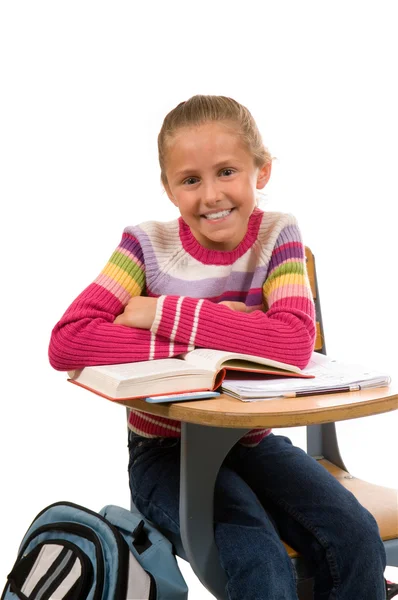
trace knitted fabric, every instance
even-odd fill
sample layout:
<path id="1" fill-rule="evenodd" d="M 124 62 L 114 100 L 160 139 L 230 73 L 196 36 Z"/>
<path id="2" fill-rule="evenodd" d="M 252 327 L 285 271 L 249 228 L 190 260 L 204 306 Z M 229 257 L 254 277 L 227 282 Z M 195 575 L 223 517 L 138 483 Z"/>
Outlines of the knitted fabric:
<path id="1" fill-rule="evenodd" d="M 315 339 L 315 312 L 305 264 L 304 248 L 295 218 L 291 215 L 274 212 L 264 212 L 257 208 L 252 212 L 245 237 L 233 251 L 209 250 L 200 245 L 182 218 L 166 223 L 152 221 L 124 229 L 121 241 L 100 275 L 73 302 L 53 330 L 49 350 L 50 362 L 56 370 L 69 370 L 94 365 L 142 361 L 176 356 L 195 347 L 211 348 L 257 355 L 303 367 L 309 362 Z M 156 314 L 151 330 L 117 326 L 112 322 L 123 310 L 130 298 L 139 294 L 158 298 Z M 180 436 L 180 422 L 137 411 L 130 410 L 129 428 L 146 437 Z M 270 429 L 252 430 L 240 441 L 246 445 L 256 445 Z M 238 312 L 218 303 L 225 300 L 243 302 L 252 310 L 248 313 Z"/>

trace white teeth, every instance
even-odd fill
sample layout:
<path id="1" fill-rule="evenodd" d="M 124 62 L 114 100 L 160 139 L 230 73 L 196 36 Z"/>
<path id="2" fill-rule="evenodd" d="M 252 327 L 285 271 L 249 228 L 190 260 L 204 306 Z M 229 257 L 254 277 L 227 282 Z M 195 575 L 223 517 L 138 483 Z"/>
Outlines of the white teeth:
<path id="1" fill-rule="evenodd" d="M 217 213 L 207 214 L 209 215 L 203 215 L 208 219 L 218 219 L 226 216 L 229 215 L 232 209 L 228 209 L 230 210 L 221 211 Z"/>

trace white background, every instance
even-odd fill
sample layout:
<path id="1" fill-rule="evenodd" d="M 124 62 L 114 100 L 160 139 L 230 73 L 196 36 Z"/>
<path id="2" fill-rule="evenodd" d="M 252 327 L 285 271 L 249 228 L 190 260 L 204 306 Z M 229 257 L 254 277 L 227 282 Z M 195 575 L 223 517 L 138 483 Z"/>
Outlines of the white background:
<path id="1" fill-rule="evenodd" d="M 22 536 L 37 512 L 54 501 L 67 500 L 98 510 L 107 502 L 129 507 L 125 410 L 67 384 L 65 374 L 53 371 L 46 360 L 50 331 L 74 297 L 96 277 L 117 244 L 124 226 L 150 219 L 171 219 L 178 215 L 160 187 L 156 140 L 164 115 L 178 103 L 196 93 L 222 94 L 234 97 L 250 109 L 275 160 L 263 208 L 293 212 L 298 218 L 306 242 L 316 254 L 328 354 L 397 373 L 396 245 L 398 137 L 397 50 L 395 3 L 382 1 L 214 2 L 208 5 L 185 2 L 2 2 L 0 8 L 0 97 L 2 321 L 1 332 L 1 432 L 0 589 L 15 558 Z M 352 473 L 380 484 L 398 488 L 397 412 L 339 424 L 342 453 Z M 184 563 L 191 600 L 210 598 Z M 294 442 L 304 445 L 304 430 L 288 430 Z"/>

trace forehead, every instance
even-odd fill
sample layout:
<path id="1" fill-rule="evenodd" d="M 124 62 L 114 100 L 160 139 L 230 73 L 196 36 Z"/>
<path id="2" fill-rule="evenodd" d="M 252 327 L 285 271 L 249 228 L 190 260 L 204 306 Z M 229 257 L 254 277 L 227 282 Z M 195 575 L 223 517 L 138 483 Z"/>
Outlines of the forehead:
<path id="1" fill-rule="evenodd" d="M 238 159 L 243 159 L 251 156 L 235 125 L 231 123 L 208 123 L 198 126 L 193 126 L 180 128 L 169 141 L 167 148 L 166 159 L 169 167 L 176 166 L 176 163 L 187 163 L 193 161 L 200 161 L 204 159 L 219 159 L 221 155 L 230 156 L 234 156 Z"/>

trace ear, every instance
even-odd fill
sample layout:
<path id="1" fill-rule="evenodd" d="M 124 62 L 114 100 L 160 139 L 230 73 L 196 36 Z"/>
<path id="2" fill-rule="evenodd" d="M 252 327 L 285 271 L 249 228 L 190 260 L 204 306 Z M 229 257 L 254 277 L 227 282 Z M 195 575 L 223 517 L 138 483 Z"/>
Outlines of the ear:
<path id="1" fill-rule="evenodd" d="M 259 171 L 258 175 L 257 176 L 257 182 L 256 187 L 257 189 L 261 189 L 265 187 L 265 186 L 268 182 L 270 178 L 272 166 L 272 162 L 269 162 L 264 165 Z"/>

